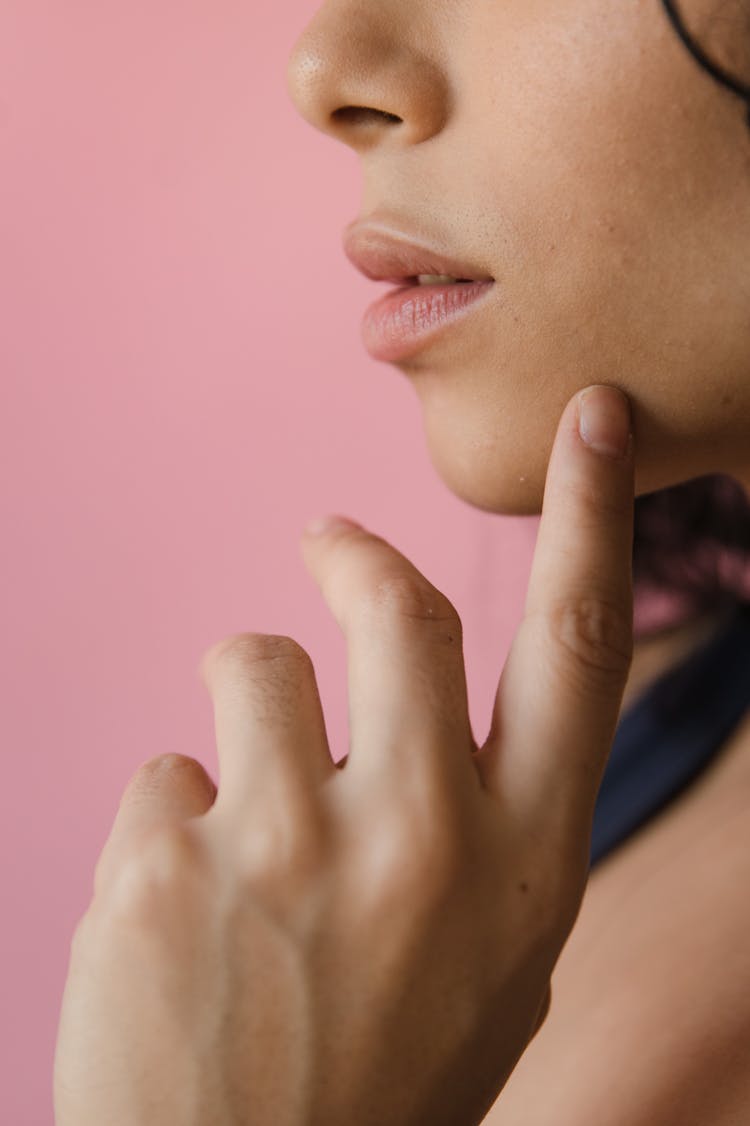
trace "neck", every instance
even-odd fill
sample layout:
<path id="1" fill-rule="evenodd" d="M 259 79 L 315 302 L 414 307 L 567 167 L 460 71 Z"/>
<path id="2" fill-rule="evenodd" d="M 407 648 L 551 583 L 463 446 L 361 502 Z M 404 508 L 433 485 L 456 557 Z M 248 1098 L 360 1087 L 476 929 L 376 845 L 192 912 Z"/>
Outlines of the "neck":
<path id="1" fill-rule="evenodd" d="M 634 648 L 633 660 L 622 703 L 622 711 L 626 710 L 648 686 L 656 680 L 660 675 L 707 641 L 714 632 L 724 623 L 725 615 L 720 611 L 712 611 L 637 639 Z M 750 472 L 731 473 L 743 488 L 750 500 Z"/>
<path id="2" fill-rule="evenodd" d="M 622 703 L 622 711 L 627 710 L 640 694 L 664 672 L 676 664 L 693 650 L 699 648 L 723 623 L 726 615 L 716 610 L 636 642 L 632 664 Z"/>

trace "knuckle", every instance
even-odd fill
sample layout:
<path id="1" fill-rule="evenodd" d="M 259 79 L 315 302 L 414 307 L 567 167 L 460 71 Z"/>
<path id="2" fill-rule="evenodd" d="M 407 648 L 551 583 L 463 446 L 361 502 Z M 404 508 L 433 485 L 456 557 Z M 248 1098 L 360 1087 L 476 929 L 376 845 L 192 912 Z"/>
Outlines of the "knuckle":
<path id="1" fill-rule="evenodd" d="M 190 826 L 184 822 L 174 822 L 151 829 L 139 837 L 121 863 L 112 888 L 112 903 L 116 914 L 133 919 L 152 919 L 169 899 L 182 894 L 193 881 L 201 866 L 196 838 Z"/>
<path id="2" fill-rule="evenodd" d="M 465 879 L 465 858 L 460 837 L 435 813 L 431 816 L 420 815 L 412 809 L 403 809 L 400 816 L 395 808 L 386 823 L 380 825 L 367 848 L 367 879 L 362 883 L 367 896 L 377 909 L 384 904 L 395 900 L 400 905 L 407 901 L 415 910 L 420 906 L 426 908 L 443 903 Z"/>
<path id="3" fill-rule="evenodd" d="M 372 610 L 379 614 L 386 613 L 398 618 L 438 623 L 443 626 L 448 625 L 458 638 L 461 638 L 462 626 L 458 613 L 448 598 L 425 580 L 415 575 L 407 574 L 397 574 L 382 578 L 375 586 L 370 597 L 370 603 Z"/>
<path id="4" fill-rule="evenodd" d="M 168 752 L 157 756 L 145 763 L 139 770 L 134 779 L 134 786 L 139 790 L 150 792 L 155 788 L 165 776 L 181 775 L 192 781 L 194 777 L 202 781 L 205 775 L 204 769 L 198 761 L 193 758 L 174 752 Z"/>
<path id="5" fill-rule="evenodd" d="M 306 879 L 324 867 L 330 855 L 330 834 L 322 812 L 308 803 L 304 808 L 283 808 L 280 802 L 273 813 L 247 825 L 236 842 L 235 855 L 240 874 L 246 880 L 252 883 L 270 881 L 272 885 L 280 881 L 287 883 Z"/>
<path id="6" fill-rule="evenodd" d="M 213 691 L 243 706 L 251 702 L 259 719 L 275 723 L 290 722 L 294 703 L 299 699 L 301 692 L 308 694 L 315 681 L 315 671 L 309 655 L 296 641 L 289 637 L 257 634 L 246 634 L 235 638 L 216 660 L 212 670 Z"/>
<path id="7" fill-rule="evenodd" d="M 210 781 L 204 768 L 196 759 L 176 753 L 165 753 L 150 759 L 139 768 L 129 781 L 126 792 L 129 801 L 137 803 L 154 799 L 167 787 L 184 793 L 205 792 Z M 216 790 L 212 785 L 211 794 Z"/>
<path id="8" fill-rule="evenodd" d="M 172 769 L 179 769 L 183 756 L 172 752 L 168 752 L 155 756 L 146 762 L 141 768 L 140 774 L 146 777 L 150 777 L 157 776 Z"/>
<path id="9" fill-rule="evenodd" d="M 306 652 L 292 637 L 247 633 L 235 637 L 229 640 L 215 657 L 215 666 L 218 670 L 241 674 L 249 670 L 255 671 L 268 665 L 272 666 L 280 662 L 305 666 L 311 665 L 311 660 Z"/>
<path id="10" fill-rule="evenodd" d="M 632 621 L 621 606 L 597 595 L 586 595 L 574 600 L 560 603 L 549 612 L 548 625 L 555 643 L 560 646 L 566 659 L 573 658 L 575 664 L 587 677 L 594 676 L 607 684 L 616 685 L 627 675 L 633 656 L 633 632 Z"/>

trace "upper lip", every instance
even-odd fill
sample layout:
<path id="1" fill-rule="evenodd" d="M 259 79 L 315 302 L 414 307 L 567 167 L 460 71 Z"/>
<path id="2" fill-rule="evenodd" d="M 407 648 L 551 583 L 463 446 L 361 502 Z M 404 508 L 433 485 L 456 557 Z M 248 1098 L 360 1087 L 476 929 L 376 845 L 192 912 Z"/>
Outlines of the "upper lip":
<path id="1" fill-rule="evenodd" d="M 475 281 L 495 281 L 490 275 L 475 264 L 450 257 L 430 247 L 409 241 L 406 237 L 388 232 L 372 222 L 356 221 L 345 229 L 343 237 L 343 248 L 347 257 L 359 271 L 372 280 L 400 283 L 415 281 L 419 275 L 445 275 L 454 278 Z"/>

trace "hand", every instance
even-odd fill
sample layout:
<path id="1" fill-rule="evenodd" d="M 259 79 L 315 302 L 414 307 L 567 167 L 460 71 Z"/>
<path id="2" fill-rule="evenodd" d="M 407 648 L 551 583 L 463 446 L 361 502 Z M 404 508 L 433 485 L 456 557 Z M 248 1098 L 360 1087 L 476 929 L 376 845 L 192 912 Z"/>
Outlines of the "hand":
<path id="1" fill-rule="evenodd" d="M 351 742 L 347 763 L 337 768 L 329 751 L 313 667 L 306 653 L 290 638 L 244 634 L 210 649 L 201 668 L 214 705 L 220 772 L 219 794 L 197 761 L 169 754 L 146 763 L 129 783 L 96 870 L 93 900 L 75 931 L 59 1029 L 53 1081 L 57 1126 L 445 1126 L 481 1122 L 545 1014 L 553 968 L 576 918 L 587 878 L 590 828 L 597 790 L 615 731 L 632 655 L 633 450 L 620 460 L 593 452 L 578 436 L 576 398 L 564 411 L 551 460 L 524 618 L 501 676 L 489 738 L 478 750 L 469 723 L 460 621 L 452 605 L 399 552 L 366 531 L 346 524 L 303 539 L 303 555 L 348 642 Z"/>

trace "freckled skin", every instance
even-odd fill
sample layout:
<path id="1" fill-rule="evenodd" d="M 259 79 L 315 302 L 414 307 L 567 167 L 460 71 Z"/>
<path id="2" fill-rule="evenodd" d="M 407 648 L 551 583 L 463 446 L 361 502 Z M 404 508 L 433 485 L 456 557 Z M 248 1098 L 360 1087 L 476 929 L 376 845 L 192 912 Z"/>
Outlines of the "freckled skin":
<path id="1" fill-rule="evenodd" d="M 750 398 L 750 139 L 741 102 L 705 75 L 677 39 L 658 0 L 604 6 L 597 0 L 412 0 L 327 0 L 299 39 L 290 61 L 289 87 L 300 111 L 312 124 L 354 148 L 361 157 L 364 187 L 360 216 L 385 207 L 410 231 L 484 268 L 498 280 L 490 302 L 459 329 L 398 365 L 414 386 L 423 410 L 426 438 L 435 467 L 456 494 L 480 508 L 505 513 L 538 513 L 557 420 L 571 394 L 595 381 L 621 386 L 635 403 L 638 494 L 711 472 L 729 472 L 746 482 L 750 479 L 747 436 Z M 384 111 L 401 118 L 401 125 L 372 113 L 352 119 L 333 113 L 349 104 Z M 713 0 L 690 0 L 685 9 L 696 27 L 705 26 Z"/>

